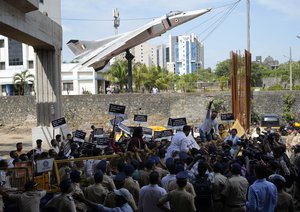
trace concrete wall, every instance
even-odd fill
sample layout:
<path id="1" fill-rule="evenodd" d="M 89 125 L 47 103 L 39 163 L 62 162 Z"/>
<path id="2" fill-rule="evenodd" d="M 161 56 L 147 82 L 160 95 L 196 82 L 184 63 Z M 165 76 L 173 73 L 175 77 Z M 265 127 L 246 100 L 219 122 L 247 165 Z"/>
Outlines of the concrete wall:
<path id="1" fill-rule="evenodd" d="M 129 114 L 129 120 L 132 120 L 134 114 L 148 114 L 148 125 L 166 125 L 169 117 L 175 118 L 182 117 L 186 117 L 189 124 L 198 125 L 204 117 L 207 104 L 212 97 L 225 99 L 225 106 L 229 112 L 231 98 L 229 93 L 191 93 L 187 94 L 171 93 L 163 93 L 158 94 L 127 94 L 105 95 L 93 95 L 63 96 L 63 113 L 66 118 L 71 129 L 88 129 L 92 123 L 105 128 L 110 128 L 108 121 L 114 117 L 108 113 L 108 108 L 110 103 L 125 105 L 126 109 L 125 113 Z M 1 107 L 0 116 L 0 125 L 19 125 L 31 127 L 36 125 L 36 108 L 35 97 L 26 96 L 18 97 L 0 97 L 0 103 Z M 281 92 L 255 92 L 253 102 L 255 109 L 258 113 L 273 113 L 282 114 L 284 105 L 284 95 L 287 93 L 292 93 L 296 101 L 293 106 L 293 112 L 299 115 L 300 109 L 300 91 L 286 92 Z"/>

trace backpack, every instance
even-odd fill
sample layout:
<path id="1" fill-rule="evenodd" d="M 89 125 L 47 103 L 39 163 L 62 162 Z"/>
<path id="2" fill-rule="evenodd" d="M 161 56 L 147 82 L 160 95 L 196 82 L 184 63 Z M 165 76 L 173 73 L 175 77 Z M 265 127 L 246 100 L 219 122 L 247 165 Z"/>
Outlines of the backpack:
<path id="1" fill-rule="evenodd" d="M 194 188 L 196 194 L 195 201 L 196 208 L 203 207 L 208 207 L 212 205 L 213 197 L 212 198 L 213 192 L 212 184 L 208 177 L 207 173 L 204 177 L 197 176 L 193 184 Z"/>

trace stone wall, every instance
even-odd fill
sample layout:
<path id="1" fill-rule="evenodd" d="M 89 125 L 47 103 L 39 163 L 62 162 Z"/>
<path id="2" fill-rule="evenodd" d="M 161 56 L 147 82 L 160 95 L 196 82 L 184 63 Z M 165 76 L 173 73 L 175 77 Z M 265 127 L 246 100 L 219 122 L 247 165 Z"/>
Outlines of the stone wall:
<path id="1" fill-rule="evenodd" d="M 126 113 L 129 114 L 129 120 L 133 120 L 133 114 L 148 114 L 148 125 L 166 125 L 168 118 L 186 117 L 189 124 L 198 125 L 205 115 L 206 106 L 211 98 L 219 98 L 225 101 L 224 105 L 227 111 L 230 111 L 230 104 L 231 98 L 229 92 L 217 92 L 213 93 L 170 93 L 148 94 L 126 94 L 104 95 L 63 96 L 63 113 L 72 129 L 88 129 L 91 124 L 95 124 L 107 128 L 111 127 L 107 122 L 114 117 L 108 113 L 109 104 L 112 103 L 126 106 Z M 20 97 L 0 97 L 1 112 L 0 113 L 0 124 L 5 125 L 18 125 L 31 127 L 36 125 L 36 116 L 35 97 L 25 96 Z M 298 115 L 300 111 L 300 91 L 288 92 L 290 91 L 273 91 L 271 92 L 254 92 L 253 97 L 253 102 L 256 113 L 273 113 L 282 114 L 284 105 L 284 94 L 291 93 L 295 96 L 296 101 L 293 106 L 293 112 Z"/>

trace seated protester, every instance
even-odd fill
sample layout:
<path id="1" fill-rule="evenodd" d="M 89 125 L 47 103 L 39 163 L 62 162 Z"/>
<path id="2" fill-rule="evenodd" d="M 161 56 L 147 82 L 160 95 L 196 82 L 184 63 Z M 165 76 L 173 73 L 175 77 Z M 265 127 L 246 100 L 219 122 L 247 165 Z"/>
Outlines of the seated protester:
<path id="1" fill-rule="evenodd" d="M 25 191 L 21 194 L 9 194 L 3 191 L 1 191 L 1 194 L 16 202 L 19 208 L 20 212 L 35 212 L 40 211 L 40 200 L 46 195 L 46 191 L 45 190 L 39 191 L 36 189 L 37 185 L 37 183 L 33 181 L 30 181 L 26 183 L 24 187 Z"/>
<path id="2" fill-rule="evenodd" d="M 277 199 L 277 204 L 275 210 L 275 212 L 293 212 L 295 211 L 294 207 L 293 198 L 289 193 L 285 192 L 285 185 L 286 181 L 283 176 L 276 174 L 274 174 L 269 176 L 269 181 L 273 183 L 277 188 L 277 194 L 278 192 Z"/>
<path id="3" fill-rule="evenodd" d="M 69 179 L 65 179 L 67 180 L 62 180 L 60 184 L 60 189 L 61 193 L 60 194 L 56 196 L 48 202 L 43 211 L 46 212 L 54 212 L 52 211 L 59 212 L 77 212 L 74 200 L 71 194 L 72 190 L 71 185 L 71 180 Z"/>
<path id="4" fill-rule="evenodd" d="M 219 131 L 219 135 L 218 140 L 223 141 L 227 138 L 228 135 L 229 137 L 229 134 L 227 130 L 226 130 L 224 125 L 223 124 L 219 124 L 218 127 Z"/>
<path id="5" fill-rule="evenodd" d="M 235 155 L 238 151 L 238 144 L 240 140 L 240 139 L 237 135 L 237 129 L 233 128 L 234 129 L 231 129 L 230 134 L 224 141 L 225 143 L 229 143 L 227 142 L 230 141 L 232 142 L 232 144 L 230 152 L 231 156 L 235 156 Z"/>
<path id="6" fill-rule="evenodd" d="M 130 201 L 131 195 L 127 189 L 123 188 L 120 188 L 122 189 L 114 190 L 115 198 L 115 207 L 111 208 L 109 208 L 101 204 L 98 204 L 88 200 L 83 196 L 85 195 L 75 195 L 74 198 L 84 203 L 93 209 L 93 211 L 106 212 L 134 212 L 128 203 Z"/>

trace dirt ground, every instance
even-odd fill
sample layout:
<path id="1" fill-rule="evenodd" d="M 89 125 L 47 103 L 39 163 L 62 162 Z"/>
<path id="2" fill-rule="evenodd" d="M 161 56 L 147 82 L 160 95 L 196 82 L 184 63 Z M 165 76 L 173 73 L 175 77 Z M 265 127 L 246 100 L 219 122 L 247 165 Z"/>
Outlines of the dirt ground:
<path id="1" fill-rule="evenodd" d="M 3 127 L 0 127 L 0 140 L 1 138 L 0 147 L 0 156 L 5 158 L 9 158 L 9 152 L 16 149 L 16 143 L 21 142 L 23 143 L 23 149 L 26 153 L 27 152 L 31 149 L 32 149 L 32 137 L 31 128 L 25 127 L 1 126 Z"/>

